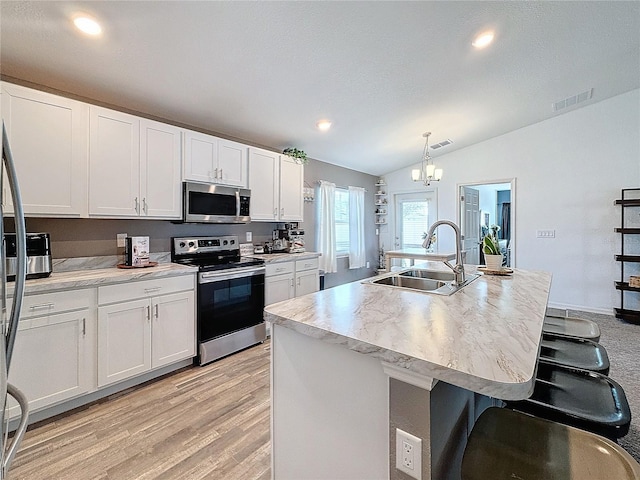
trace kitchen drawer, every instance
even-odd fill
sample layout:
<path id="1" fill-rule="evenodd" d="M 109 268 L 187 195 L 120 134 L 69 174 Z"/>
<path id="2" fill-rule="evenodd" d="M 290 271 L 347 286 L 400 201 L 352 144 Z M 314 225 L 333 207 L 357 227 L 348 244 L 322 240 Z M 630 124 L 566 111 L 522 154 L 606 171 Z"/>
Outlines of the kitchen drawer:
<path id="1" fill-rule="evenodd" d="M 292 274 L 294 271 L 294 262 L 290 261 L 291 262 L 282 262 L 270 264 L 266 264 L 266 277 L 277 275 L 288 274 Z"/>
<path id="2" fill-rule="evenodd" d="M 21 319 L 49 315 L 63 312 L 89 308 L 95 305 L 96 292 L 93 288 L 84 289 L 43 294 L 31 295 L 25 295 L 23 301 L 21 315 Z"/>
<path id="3" fill-rule="evenodd" d="M 180 291 L 193 290 L 195 286 L 195 275 L 186 275 L 173 277 L 132 282 L 98 287 L 98 303 L 101 305 L 127 301 L 135 299 L 152 297 Z"/>
<path id="4" fill-rule="evenodd" d="M 296 272 L 317 269 L 319 268 L 319 259 L 316 257 L 314 258 L 298 260 L 295 262 L 295 266 Z"/>

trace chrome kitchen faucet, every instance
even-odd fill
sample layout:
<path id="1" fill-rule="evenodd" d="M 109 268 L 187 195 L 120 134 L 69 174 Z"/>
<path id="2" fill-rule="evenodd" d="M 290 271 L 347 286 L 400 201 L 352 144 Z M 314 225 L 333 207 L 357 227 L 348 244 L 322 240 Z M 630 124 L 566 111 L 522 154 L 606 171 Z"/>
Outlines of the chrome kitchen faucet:
<path id="1" fill-rule="evenodd" d="M 430 226 L 426 237 L 422 245 L 425 248 L 429 248 L 431 244 L 431 240 L 436 228 L 440 225 L 444 224 L 450 226 L 454 229 L 456 237 L 456 263 L 454 267 L 446 260 L 443 261 L 448 267 L 452 269 L 455 275 L 454 285 L 462 285 L 465 281 L 465 274 L 462 257 L 462 240 L 460 228 L 454 223 L 448 220 L 439 220 Z"/>

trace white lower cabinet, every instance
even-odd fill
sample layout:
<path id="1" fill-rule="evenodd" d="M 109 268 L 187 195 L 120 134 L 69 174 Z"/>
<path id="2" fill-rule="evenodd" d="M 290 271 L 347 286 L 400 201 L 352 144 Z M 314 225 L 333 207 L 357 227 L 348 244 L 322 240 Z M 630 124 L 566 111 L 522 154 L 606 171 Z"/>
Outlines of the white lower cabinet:
<path id="1" fill-rule="evenodd" d="M 317 292 L 319 289 L 319 265 L 318 258 L 312 258 L 314 259 L 299 260 L 295 262 L 295 296 L 297 297 L 311 293 Z"/>
<path id="2" fill-rule="evenodd" d="M 268 305 L 296 297 L 315 292 L 319 290 L 319 267 L 317 258 L 308 259 L 293 261 L 273 263 L 266 266 L 265 285 L 265 305 Z"/>
<path id="3" fill-rule="evenodd" d="M 143 373 L 151 369 L 151 324 L 149 299 L 134 301 L 99 307 L 98 312 L 98 386 L 102 386 Z"/>
<path id="4" fill-rule="evenodd" d="M 194 291 L 167 295 L 152 299 L 152 350 L 151 366 L 155 368 L 169 364 L 179 360 L 195 356 Z"/>
<path id="5" fill-rule="evenodd" d="M 152 280 L 100 287 L 98 293 L 98 386 L 100 387 L 132 377 L 158 367 L 195 356 L 195 322 L 194 279 L 191 275 L 160 280 Z"/>
<path id="6" fill-rule="evenodd" d="M 280 262 L 266 265 L 265 280 L 265 306 L 295 297 L 295 266 L 294 262 Z"/>
<path id="7" fill-rule="evenodd" d="M 87 289 L 79 291 L 40 295 L 26 296 L 23 305 L 23 314 L 20 320 L 10 368 L 9 382 L 22 391 L 28 399 L 30 411 L 33 411 L 85 394 L 94 388 L 95 377 L 93 373 L 95 349 L 95 289 Z M 9 397 L 9 418 L 19 414 L 20 410 L 15 401 Z M 79 310 L 57 313 L 66 309 L 79 307 Z"/>

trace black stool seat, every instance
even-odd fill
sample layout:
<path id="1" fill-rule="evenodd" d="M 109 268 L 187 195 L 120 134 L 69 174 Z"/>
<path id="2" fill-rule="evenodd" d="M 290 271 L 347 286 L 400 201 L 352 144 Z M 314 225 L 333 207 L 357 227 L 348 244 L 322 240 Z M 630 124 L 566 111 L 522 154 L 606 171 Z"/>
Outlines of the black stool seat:
<path id="1" fill-rule="evenodd" d="M 561 365 L 593 371 L 606 375 L 609 373 L 610 364 L 606 349 L 601 345 L 590 340 L 578 338 L 567 337 L 550 334 L 544 334 L 541 344 L 541 349 L 539 355 L 539 359 L 549 363 Z"/>
<path id="2" fill-rule="evenodd" d="M 511 408 L 554 421 L 580 428 L 613 439 L 620 438 L 627 434 L 631 420 L 631 414 L 628 402 L 621 386 L 607 376 L 585 370 L 555 365 L 539 361 L 537 374 L 533 393 L 529 399 L 506 403 Z"/>
<path id="3" fill-rule="evenodd" d="M 570 317 L 559 317 L 546 315 L 543 326 L 543 332 L 587 339 L 597 342 L 600 338 L 600 330 L 596 322 L 585 319 Z"/>
<path id="4" fill-rule="evenodd" d="M 484 411 L 478 419 L 469 437 L 462 462 L 462 480 L 469 480 L 532 480 L 549 479 L 582 480 L 588 479 L 599 480 L 640 480 L 640 465 L 620 446 L 600 436 L 574 428 L 506 409 L 493 407 Z"/>

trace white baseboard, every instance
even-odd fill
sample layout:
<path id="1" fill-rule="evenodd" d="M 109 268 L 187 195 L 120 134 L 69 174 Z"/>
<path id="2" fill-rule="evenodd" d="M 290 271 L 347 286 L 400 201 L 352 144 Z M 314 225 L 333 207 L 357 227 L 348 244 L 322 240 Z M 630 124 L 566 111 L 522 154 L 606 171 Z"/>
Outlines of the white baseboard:
<path id="1" fill-rule="evenodd" d="M 560 303 L 550 302 L 547 307 L 568 310 L 573 310 L 601 314 L 613 316 L 613 308 L 603 308 L 591 307 L 580 305 L 576 305 Z"/>

